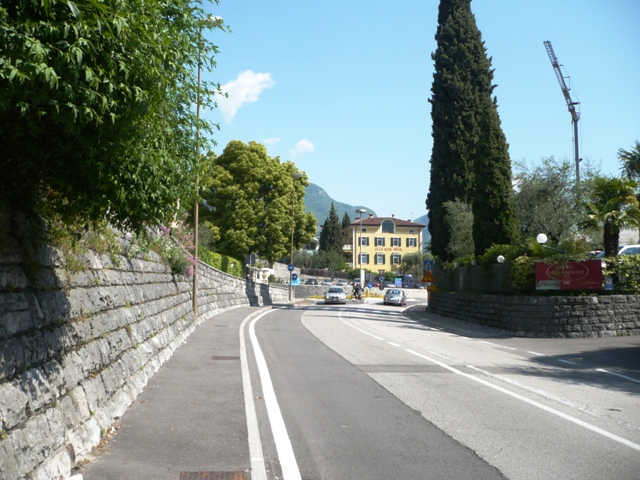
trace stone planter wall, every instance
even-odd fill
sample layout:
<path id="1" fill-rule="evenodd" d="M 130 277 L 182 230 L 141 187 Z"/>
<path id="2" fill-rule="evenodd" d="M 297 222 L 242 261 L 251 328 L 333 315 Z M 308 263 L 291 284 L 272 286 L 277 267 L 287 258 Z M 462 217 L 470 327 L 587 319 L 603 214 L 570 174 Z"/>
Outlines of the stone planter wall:
<path id="1" fill-rule="evenodd" d="M 585 337 L 631 335 L 640 335 L 640 295 L 605 295 L 576 297 L 496 295 L 458 292 L 431 292 L 429 302 L 428 311 L 437 314 L 491 327 L 507 330 L 523 336 L 558 337 Z"/>
<path id="2" fill-rule="evenodd" d="M 37 252 L 37 261 L 25 261 L 25 252 L 33 249 L 26 234 L 29 225 L 16 225 L 16 221 L 0 214 L 0 480 L 25 478 L 49 480 L 69 477 L 75 464 L 85 458 L 117 418 L 121 416 L 151 378 L 199 323 L 223 311 L 243 305 L 259 305 L 288 302 L 288 289 L 253 283 L 219 272 L 200 262 L 198 273 L 199 318 L 194 319 L 192 308 L 192 280 L 184 276 L 174 276 L 160 258 L 152 253 L 143 258 L 112 257 L 89 252 L 84 258 L 87 269 L 74 273 L 64 270 L 65 260 L 59 250 L 46 246 Z"/>

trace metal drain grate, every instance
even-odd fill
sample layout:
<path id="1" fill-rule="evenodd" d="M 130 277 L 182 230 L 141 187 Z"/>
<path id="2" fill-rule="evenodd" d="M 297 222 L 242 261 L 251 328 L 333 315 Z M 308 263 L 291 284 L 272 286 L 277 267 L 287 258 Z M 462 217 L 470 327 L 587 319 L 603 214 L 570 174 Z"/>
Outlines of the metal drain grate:
<path id="1" fill-rule="evenodd" d="M 179 480 L 247 480 L 246 472 L 181 472 L 180 475 Z"/>
<path id="2" fill-rule="evenodd" d="M 238 360 L 241 358 L 238 356 L 214 356 L 213 355 L 212 360 Z"/>

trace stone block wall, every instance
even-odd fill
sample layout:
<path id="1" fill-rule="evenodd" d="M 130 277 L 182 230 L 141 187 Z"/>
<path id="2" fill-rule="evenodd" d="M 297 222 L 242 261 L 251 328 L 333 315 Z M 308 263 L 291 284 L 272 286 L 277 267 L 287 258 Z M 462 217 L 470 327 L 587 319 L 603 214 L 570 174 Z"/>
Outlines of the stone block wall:
<path id="1" fill-rule="evenodd" d="M 495 295 L 459 292 L 430 292 L 428 311 L 437 314 L 491 327 L 507 330 L 523 336 L 556 337 L 586 337 L 632 335 L 640 335 L 640 295 L 608 295 L 565 297 L 561 296 L 535 296 Z"/>
<path id="2" fill-rule="evenodd" d="M 75 272 L 66 271 L 64 254 L 48 245 L 38 250 L 36 262 L 25 262 L 24 254 L 29 237 L 15 232 L 15 224 L 0 214 L 0 479 L 10 480 L 24 478 L 49 480 L 69 477 L 75 464 L 85 458 L 117 418 L 121 416 L 151 378 L 200 322 L 228 309 L 244 305 L 260 305 L 288 302 L 287 290 L 248 282 L 215 270 L 200 262 L 198 273 L 199 318 L 194 319 L 192 308 L 192 279 L 173 275 L 160 257 L 152 252 L 143 258 L 102 255 L 90 252 L 83 257 L 86 269 Z"/>

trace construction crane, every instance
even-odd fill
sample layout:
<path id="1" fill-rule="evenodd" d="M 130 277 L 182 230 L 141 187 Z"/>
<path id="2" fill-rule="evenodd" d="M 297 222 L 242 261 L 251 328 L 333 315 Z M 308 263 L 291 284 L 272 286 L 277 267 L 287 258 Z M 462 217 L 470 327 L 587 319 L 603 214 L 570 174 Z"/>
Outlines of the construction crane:
<path id="1" fill-rule="evenodd" d="M 580 112 L 576 111 L 576 106 L 580 103 L 572 101 L 569 90 L 565 82 L 565 78 L 562 74 L 558 61 L 553 49 L 550 41 L 544 41 L 544 44 L 567 104 L 572 119 L 572 123 L 574 131 L 574 150 L 576 170 L 576 187 L 578 187 L 580 182 L 579 163 L 580 163 L 578 137 L 578 122 L 580 118 Z"/>

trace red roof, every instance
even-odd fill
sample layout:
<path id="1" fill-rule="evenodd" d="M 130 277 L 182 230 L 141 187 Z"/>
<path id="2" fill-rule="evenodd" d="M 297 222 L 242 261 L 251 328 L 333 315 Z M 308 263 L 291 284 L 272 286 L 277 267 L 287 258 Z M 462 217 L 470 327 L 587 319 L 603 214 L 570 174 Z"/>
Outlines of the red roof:
<path id="1" fill-rule="evenodd" d="M 389 220 L 394 222 L 397 227 L 411 227 L 424 228 L 426 225 L 413 222 L 409 220 L 404 220 L 394 217 L 367 217 L 362 219 L 362 221 L 356 220 L 351 223 L 351 226 L 358 226 L 362 223 L 362 226 L 380 226 L 384 220 Z"/>

